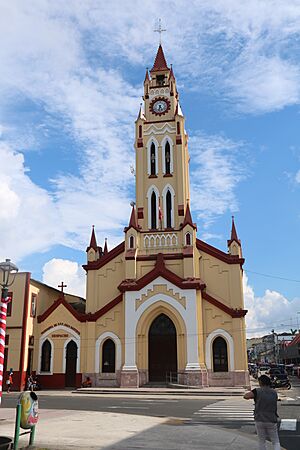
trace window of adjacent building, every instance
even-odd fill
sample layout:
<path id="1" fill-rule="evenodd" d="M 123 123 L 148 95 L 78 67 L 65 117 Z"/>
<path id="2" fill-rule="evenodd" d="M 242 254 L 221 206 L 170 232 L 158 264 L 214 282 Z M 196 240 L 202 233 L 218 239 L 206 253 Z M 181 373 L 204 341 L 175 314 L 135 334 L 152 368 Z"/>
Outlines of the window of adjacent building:
<path id="1" fill-rule="evenodd" d="M 36 308 L 37 296 L 36 294 L 32 294 L 31 296 L 31 300 L 30 315 L 31 317 L 35 317 L 36 315 Z"/>
<path id="2" fill-rule="evenodd" d="M 7 333 L 5 336 L 5 345 L 8 345 L 9 343 L 9 336 Z"/>
<path id="3" fill-rule="evenodd" d="M 214 372 L 227 372 L 228 370 L 228 360 L 227 345 L 226 340 L 219 336 L 213 342 L 213 364 Z"/>
<path id="4" fill-rule="evenodd" d="M 170 192 L 168 189 L 166 196 L 166 226 L 167 228 L 171 228 L 172 226 L 172 197 Z"/>
<path id="5" fill-rule="evenodd" d="M 51 354 L 52 350 L 51 345 L 48 339 L 43 342 L 42 346 L 41 365 L 41 372 L 50 372 L 51 364 Z"/>
<path id="6" fill-rule="evenodd" d="M 156 229 L 157 227 L 157 203 L 156 194 L 153 190 L 151 197 L 151 229 Z"/>
<path id="7" fill-rule="evenodd" d="M 150 174 L 152 175 L 156 175 L 156 150 L 155 145 L 156 144 L 152 143 L 150 149 Z"/>
<path id="8" fill-rule="evenodd" d="M 105 373 L 114 373 L 115 371 L 115 346 L 114 342 L 110 339 L 107 339 L 104 343 L 102 349 L 102 372 Z"/>
<path id="9" fill-rule="evenodd" d="M 9 291 L 8 296 L 10 299 L 10 300 L 7 304 L 7 316 L 11 316 L 12 314 L 12 306 L 13 294 L 14 293 L 10 292 Z"/>
<path id="10" fill-rule="evenodd" d="M 29 337 L 29 346 L 34 346 L 34 337 L 35 336 L 31 335 Z"/>

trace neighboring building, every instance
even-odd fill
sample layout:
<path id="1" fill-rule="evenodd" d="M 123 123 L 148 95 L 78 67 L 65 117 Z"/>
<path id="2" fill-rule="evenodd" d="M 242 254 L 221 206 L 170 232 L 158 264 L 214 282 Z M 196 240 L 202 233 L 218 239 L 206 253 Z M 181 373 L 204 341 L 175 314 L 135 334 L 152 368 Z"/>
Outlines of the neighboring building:
<path id="1" fill-rule="evenodd" d="M 34 335 L 35 342 L 34 367 L 43 386 L 60 387 L 70 384 L 70 379 L 79 386 L 81 377 L 90 376 L 95 386 L 137 386 L 171 379 L 185 385 L 206 386 L 249 385 L 245 330 L 245 314 L 242 283 L 244 258 L 233 220 L 228 252 L 224 252 L 196 238 L 196 225 L 191 218 L 190 199 L 188 139 L 185 129 L 185 119 L 179 104 L 179 98 L 173 69 L 167 66 L 162 47 L 159 46 L 153 67 L 146 75 L 144 83 L 144 106 L 140 109 L 136 123 L 136 205 L 133 205 L 129 225 L 125 229 L 124 241 L 109 252 L 105 243 L 104 251 L 97 244 L 94 228 L 87 251 L 87 290 L 86 309 L 84 313 L 76 311 L 63 295 L 40 310 Z"/>
<path id="2" fill-rule="evenodd" d="M 51 306 L 63 294 L 57 289 L 53 288 L 31 278 L 31 273 L 23 272 L 17 274 L 14 284 L 11 286 L 9 295 L 12 300 L 8 303 L 7 314 L 6 341 L 4 364 L 4 381 L 7 378 L 9 369 L 12 368 L 14 373 L 13 379 L 14 383 L 14 389 L 23 389 L 28 374 L 36 370 L 40 363 L 38 359 L 40 356 L 38 351 L 39 345 L 39 326 L 37 321 L 37 317 Z M 77 312 L 85 312 L 85 300 L 77 296 L 64 294 L 65 301 L 69 308 Z"/>
<path id="3" fill-rule="evenodd" d="M 292 340 L 281 345 L 280 356 L 282 360 L 283 360 L 285 364 L 300 364 L 300 333 L 296 334 L 297 335 L 292 336 Z"/>
<path id="4" fill-rule="evenodd" d="M 274 333 L 263 336 L 259 338 L 253 338 L 247 339 L 247 346 L 248 356 L 249 362 L 262 363 L 270 363 L 274 364 L 283 362 L 283 350 L 291 341 L 294 336 L 290 333 L 285 332 L 280 334 Z"/>

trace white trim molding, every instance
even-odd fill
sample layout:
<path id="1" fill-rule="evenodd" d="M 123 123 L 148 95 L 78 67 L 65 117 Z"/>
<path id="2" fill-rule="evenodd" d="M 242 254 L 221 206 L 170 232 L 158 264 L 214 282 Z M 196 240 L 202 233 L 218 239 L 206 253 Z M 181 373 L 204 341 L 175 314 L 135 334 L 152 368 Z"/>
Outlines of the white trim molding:
<path id="1" fill-rule="evenodd" d="M 147 145 L 147 174 L 150 175 L 151 175 L 151 147 L 152 143 L 154 144 L 155 148 L 155 175 L 158 175 L 158 152 L 159 144 L 157 140 L 153 136 L 148 140 Z"/>
<path id="2" fill-rule="evenodd" d="M 53 370 L 54 352 L 54 345 L 52 340 L 46 335 L 43 339 L 41 336 L 39 344 L 39 350 L 38 369 L 37 374 L 40 375 L 51 375 L 53 374 Z M 42 353 L 42 347 L 44 343 L 47 339 L 48 340 L 51 346 L 51 350 L 50 367 L 50 371 L 48 372 L 41 371 Z"/>
<path id="3" fill-rule="evenodd" d="M 146 196 L 148 200 L 148 228 L 151 229 L 151 198 L 153 191 L 156 195 L 156 227 L 158 230 L 159 226 L 159 216 L 158 212 L 159 198 L 159 192 L 158 188 L 154 185 L 152 185 L 148 190 Z"/>
<path id="4" fill-rule="evenodd" d="M 162 302 L 169 305 L 179 313 L 186 327 L 186 343 L 187 359 L 186 370 L 200 370 L 199 360 L 198 339 L 197 317 L 196 294 L 196 290 L 188 289 L 190 290 L 180 289 L 160 276 L 139 291 L 127 291 L 125 294 L 125 363 L 122 370 L 131 368 L 136 370 L 136 330 L 139 320 L 144 313 L 147 313 L 147 309 L 155 303 Z M 143 295 L 147 295 L 149 290 L 153 290 L 155 285 L 160 285 L 162 284 L 166 285 L 168 290 L 173 290 L 174 294 L 178 292 L 181 296 L 186 298 L 186 309 L 171 296 L 164 294 L 156 294 L 151 297 L 142 303 L 140 307 L 135 310 L 136 300 L 141 299 Z"/>
<path id="5" fill-rule="evenodd" d="M 234 371 L 234 342 L 232 337 L 226 330 L 222 329 L 216 329 L 208 335 L 205 346 L 206 352 L 206 366 L 208 370 L 213 370 L 213 353 L 212 348 L 214 339 L 219 336 L 226 340 L 227 346 L 228 361 L 229 371 Z"/>
<path id="6" fill-rule="evenodd" d="M 58 325 L 47 330 L 40 338 L 39 347 L 39 355 L 38 374 L 53 374 L 53 365 L 54 345 L 52 340 L 48 336 L 55 331 L 62 330 L 71 335 L 72 336 L 64 341 L 64 345 L 62 365 L 62 373 L 65 373 L 66 367 L 66 362 L 65 358 L 66 354 L 66 345 L 70 340 L 74 340 L 77 345 L 77 355 L 76 372 L 80 374 L 80 335 L 70 328 L 64 325 Z M 47 338 L 51 344 L 51 373 L 47 372 L 41 372 L 41 348 L 43 343 Z"/>
<path id="7" fill-rule="evenodd" d="M 173 167 L 173 160 L 174 162 L 173 153 L 173 142 L 171 138 L 167 135 L 168 136 L 165 136 L 161 143 L 162 151 L 162 166 L 163 174 L 166 174 L 165 155 L 165 146 L 167 142 L 169 143 L 170 147 L 170 172 L 172 175 L 174 170 Z"/>
<path id="8" fill-rule="evenodd" d="M 168 191 L 170 191 L 171 197 L 171 226 L 173 229 L 174 225 L 174 204 L 175 192 L 173 188 L 170 184 L 167 184 L 164 188 L 162 192 L 163 206 L 163 217 L 164 225 L 165 229 L 167 226 L 167 207 L 166 196 Z"/>
<path id="9" fill-rule="evenodd" d="M 63 363 L 62 361 L 63 367 L 63 373 L 66 373 L 66 362 L 67 350 L 67 346 L 72 340 L 77 346 L 77 354 L 76 369 L 76 373 L 80 373 L 80 339 L 76 339 L 73 337 L 71 337 L 64 342 L 63 353 Z"/>
<path id="10" fill-rule="evenodd" d="M 105 332 L 98 337 L 96 341 L 95 348 L 95 373 L 101 373 L 100 366 L 100 349 L 102 352 L 102 344 L 103 344 L 105 340 L 110 339 L 114 342 L 116 350 L 115 359 L 115 371 L 117 371 L 121 369 L 121 343 L 120 339 L 115 333 L 111 332 Z"/>

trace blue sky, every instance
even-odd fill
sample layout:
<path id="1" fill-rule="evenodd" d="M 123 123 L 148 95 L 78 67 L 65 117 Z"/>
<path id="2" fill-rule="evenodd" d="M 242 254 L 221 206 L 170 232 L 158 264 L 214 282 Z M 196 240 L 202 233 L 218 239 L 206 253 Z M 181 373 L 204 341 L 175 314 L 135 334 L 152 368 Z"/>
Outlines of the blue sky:
<path id="1" fill-rule="evenodd" d="M 95 223 L 99 244 L 107 237 L 110 248 L 122 240 L 122 231 L 129 219 L 130 201 L 134 199 L 134 180 L 129 167 L 134 163 L 134 123 L 141 99 L 145 68 L 152 65 L 158 46 L 158 36 L 153 31 L 160 16 L 167 31 L 163 36 L 163 45 L 168 64 L 172 63 L 177 81 L 188 133 L 191 160 L 192 210 L 194 220 L 198 222 L 198 237 L 225 251 L 233 213 L 245 258 L 245 303 L 249 311 L 247 319 L 249 335 L 262 334 L 274 327 L 279 331 L 295 326 L 300 308 L 299 240 L 300 208 L 299 200 L 300 184 L 299 106 L 300 100 L 300 5 L 298 1 L 252 0 L 245 2 L 234 0 L 173 1 L 172 9 L 167 1 L 82 1 L 64 2 L 43 0 L 15 1 L 0 4 L 0 96 L 0 258 L 12 258 L 22 270 L 31 271 L 34 277 L 56 286 L 63 277 L 72 292 L 84 295 L 84 274 L 80 265 L 85 262 L 85 249 L 89 240 L 91 225 Z"/>

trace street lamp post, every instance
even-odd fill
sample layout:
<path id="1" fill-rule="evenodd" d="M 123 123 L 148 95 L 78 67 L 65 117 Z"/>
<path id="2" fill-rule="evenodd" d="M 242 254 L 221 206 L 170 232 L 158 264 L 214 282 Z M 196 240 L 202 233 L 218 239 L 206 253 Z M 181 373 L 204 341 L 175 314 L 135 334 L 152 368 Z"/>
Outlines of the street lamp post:
<path id="1" fill-rule="evenodd" d="M 2 397 L 3 375 L 5 346 L 6 320 L 7 312 L 7 305 L 11 299 L 8 295 L 8 288 L 14 283 L 15 279 L 18 269 L 10 260 L 11 259 L 6 259 L 6 261 L 0 263 L 0 281 L 1 291 L 0 314 L 0 405 Z"/>

